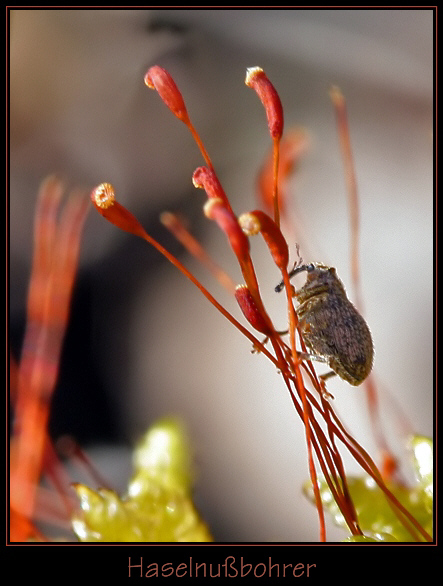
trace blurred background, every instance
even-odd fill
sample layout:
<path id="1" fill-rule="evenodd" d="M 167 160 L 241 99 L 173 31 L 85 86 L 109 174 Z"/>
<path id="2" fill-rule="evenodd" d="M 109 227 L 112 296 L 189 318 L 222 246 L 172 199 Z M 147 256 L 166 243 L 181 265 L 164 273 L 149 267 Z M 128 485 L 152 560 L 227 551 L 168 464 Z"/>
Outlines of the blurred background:
<path id="1" fill-rule="evenodd" d="M 118 199 L 136 215 L 148 232 L 176 254 L 235 316 L 242 320 L 237 305 L 159 224 L 159 213 L 167 209 L 185 214 L 193 231 L 236 282 L 242 280 L 223 234 L 200 213 L 205 195 L 192 187 L 191 174 L 203 161 L 186 128 L 143 83 L 144 72 L 154 63 L 165 67 L 174 77 L 236 213 L 256 208 L 256 176 L 270 146 L 264 111 L 256 95 L 243 84 L 247 66 L 262 66 L 279 92 L 285 110 L 285 128 L 302 127 L 310 134 L 310 146 L 289 183 L 289 193 L 303 233 L 290 235 L 291 261 L 297 260 L 296 243 L 305 262 L 320 261 L 336 267 L 352 299 L 349 253 L 349 215 L 334 111 L 327 92 L 331 84 L 339 85 L 346 97 L 360 199 L 360 264 L 365 315 L 375 343 L 374 373 L 379 389 L 384 428 L 394 453 L 408 463 L 396 409 L 387 397 L 394 397 L 419 434 L 433 435 L 433 10 L 76 10 L 11 10 L 10 15 L 10 76 L 9 329 L 11 349 L 19 357 L 25 323 L 26 295 L 31 266 L 33 217 L 38 186 L 48 174 L 59 174 L 69 187 L 83 186 L 89 189 L 106 180 L 114 185 Z M 156 418 L 173 413 L 185 420 L 196 451 L 196 502 L 217 541 L 318 541 L 317 513 L 301 493 L 301 485 L 309 476 L 303 426 L 277 371 L 263 356 L 252 354 L 250 344 L 220 315 L 183 276 L 143 241 L 117 230 L 92 210 L 87 219 L 71 320 L 65 342 L 59 383 L 53 400 L 50 429 L 53 439 L 69 433 L 89 452 L 101 472 L 121 492 L 131 471 L 130 448 Z M 327 381 L 338 414 L 357 440 L 378 460 L 363 387 L 354 388 L 338 378 Z M 285 329 L 286 311 L 284 299 L 273 291 L 280 277 L 259 240 L 251 243 L 261 289 L 276 328 Z M 346 533 L 328 526 L 328 539 L 343 539 Z M 358 466 L 343 452 L 348 473 L 359 473 Z"/>

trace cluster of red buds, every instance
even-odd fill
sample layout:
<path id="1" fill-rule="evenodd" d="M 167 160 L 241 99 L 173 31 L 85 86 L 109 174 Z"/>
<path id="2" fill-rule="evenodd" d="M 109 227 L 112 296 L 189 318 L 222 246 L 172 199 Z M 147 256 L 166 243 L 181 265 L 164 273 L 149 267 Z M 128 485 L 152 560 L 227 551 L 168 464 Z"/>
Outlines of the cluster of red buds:
<path id="1" fill-rule="evenodd" d="M 341 442 L 365 471 L 383 491 L 398 516 L 414 537 L 429 539 L 428 535 L 388 489 L 381 474 L 367 453 L 346 430 L 332 408 L 323 380 L 319 379 L 311 362 L 301 360 L 307 355 L 303 338 L 298 331 L 297 313 L 293 305 L 293 291 L 288 270 L 289 252 L 286 240 L 280 228 L 281 200 L 279 194 L 280 155 L 284 123 L 282 105 L 276 90 L 261 67 L 247 69 L 245 84 L 256 92 L 264 107 L 272 143 L 271 184 L 272 217 L 263 210 L 255 210 L 237 217 L 214 169 L 211 159 L 191 121 L 183 98 L 172 77 L 165 69 L 157 65 L 150 68 L 144 78 L 145 84 L 156 91 L 167 106 L 188 128 L 200 150 L 206 165 L 197 168 L 192 175 L 193 185 L 206 191 L 207 200 L 204 206 L 204 214 L 216 223 L 225 234 L 240 266 L 244 283 L 235 287 L 185 229 L 169 214 L 163 215 L 162 220 L 196 257 L 203 261 L 234 295 L 246 320 L 259 333 L 265 335 L 272 348 L 259 339 L 224 308 L 182 263 L 147 233 L 135 217 L 116 200 L 113 188 L 105 182 L 91 192 L 92 203 L 103 217 L 120 228 L 144 239 L 153 246 L 198 287 L 205 297 L 277 367 L 289 392 L 296 410 L 304 423 L 311 481 L 319 518 L 321 542 L 326 540 L 325 524 L 314 454 L 327 484 L 352 534 L 362 535 L 357 516 L 349 491 L 342 459 L 336 444 L 337 439 Z M 280 273 L 287 298 L 289 345 L 275 328 L 264 306 L 250 252 L 249 238 L 259 232 L 262 236 Z M 308 391 L 304 380 L 308 380 L 316 392 Z M 326 424 L 326 433 L 320 424 Z"/>

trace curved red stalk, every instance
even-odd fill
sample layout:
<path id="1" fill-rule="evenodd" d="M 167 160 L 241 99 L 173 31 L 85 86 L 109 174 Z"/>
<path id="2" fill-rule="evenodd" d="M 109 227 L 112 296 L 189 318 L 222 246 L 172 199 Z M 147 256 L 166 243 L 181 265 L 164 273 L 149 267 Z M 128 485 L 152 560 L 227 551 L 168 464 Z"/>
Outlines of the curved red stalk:
<path id="1" fill-rule="evenodd" d="M 346 430 L 332 409 L 329 410 L 337 426 L 333 426 L 335 434 L 338 428 L 342 433 L 340 436 L 341 441 L 345 444 L 354 458 L 365 471 L 370 475 L 385 494 L 392 509 L 402 523 L 415 539 L 418 541 L 417 535 L 410 525 L 413 525 L 426 541 L 432 541 L 432 537 L 426 532 L 420 524 L 398 500 L 392 493 L 385 484 L 381 475 L 377 467 L 367 452 L 363 448 Z"/>
<path id="2" fill-rule="evenodd" d="M 235 295 L 236 285 L 225 271 L 214 261 L 203 247 L 187 229 L 179 217 L 171 212 L 163 212 L 160 216 L 160 221 L 175 237 L 186 249 L 186 250 L 202 263 L 213 275 L 224 288 L 230 293 Z"/>
<path id="3" fill-rule="evenodd" d="M 268 124 L 268 128 L 273 142 L 273 198 L 274 220 L 278 226 L 280 223 L 280 217 L 278 191 L 279 150 L 280 141 L 282 136 L 284 123 L 283 110 L 280 98 L 276 90 L 264 72 L 260 67 L 247 68 L 245 84 L 255 90 L 261 101 L 265 109 Z"/>
<path id="4" fill-rule="evenodd" d="M 326 533 L 323 506 L 317 480 L 317 476 L 313 459 L 312 450 L 312 437 L 310 423 L 311 419 L 306 396 L 306 392 L 300 369 L 300 362 L 296 347 L 295 336 L 298 320 L 292 301 L 292 291 L 288 273 L 286 267 L 283 267 L 282 272 L 288 303 L 288 318 L 291 348 L 292 352 L 292 360 L 294 367 L 296 378 L 296 387 L 302 401 L 303 409 L 302 418 L 304 422 L 309 465 L 309 471 L 319 518 L 320 532 L 320 541 L 326 541 Z"/>
<path id="5" fill-rule="evenodd" d="M 363 306 L 360 280 L 359 261 L 359 202 L 357 182 L 353 159 L 345 97 L 338 86 L 334 86 L 330 88 L 330 97 L 335 109 L 339 139 L 343 162 L 350 214 L 351 240 L 350 250 L 351 254 L 350 262 L 351 266 L 351 275 L 356 306 L 361 314 L 363 311 Z M 384 435 L 381 422 L 377 392 L 373 374 L 369 374 L 365 383 L 365 388 L 369 414 L 371 419 L 373 432 L 380 452 L 385 455 L 390 453 L 388 443 Z M 391 466 L 397 460 L 390 454 L 390 460 Z M 389 472 L 393 475 L 393 469 Z"/>
<path id="6" fill-rule="evenodd" d="M 279 207 L 278 186 L 278 174 L 280 151 L 279 147 L 280 143 L 280 138 L 274 138 L 273 141 L 274 164 L 273 167 L 273 198 L 274 218 L 277 225 L 280 225 L 280 211 Z"/>
<path id="7" fill-rule="evenodd" d="M 155 65 L 149 69 L 144 78 L 145 84 L 151 89 L 155 89 L 169 109 L 188 127 L 207 165 L 212 168 L 212 163 L 208 153 L 201 139 L 193 125 L 190 119 L 182 96 L 169 72 L 159 66 Z"/>
<path id="8" fill-rule="evenodd" d="M 291 288 L 287 267 L 289 256 L 288 246 L 277 224 L 266 214 L 259 210 L 241 215 L 238 222 L 249 236 L 261 232 L 276 264 L 281 269 L 286 289 L 288 293 L 289 327 L 293 362 L 296 378 L 296 386 L 302 401 L 303 408 L 302 417 L 304 421 L 308 454 L 310 476 L 314 492 L 320 523 L 320 541 L 326 541 L 324 516 L 322 504 L 312 452 L 311 445 L 312 441 L 310 423 L 310 414 L 305 393 L 305 389 L 299 367 L 300 363 L 295 342 L 295 332 L 298 320 L 292 303 Z"/>
<path id="9" fill-rule="evenodd" d="M 20 541 L 27 539 L 32 525 L 31 520 L 34 516 L 38 483 L 44 466 L 43 460 L 47 441 L 47 426 L 51 399 L 57 380 L 61 350 L 69 315 L 70 305 L 79 254 L 81 236 L 88 209 L 86 195 L 78 191 L 71 194 L 59 219 L 57 218 L 64 187 L 58 179 L 51 177 L 43 182 L 39 193 L 35 218 L 33 264 L 28 296 L 26 332 L 19 367 L 14 427 L 14 448 L 11 452 L 11 468 L 10 495 L 11 509 L 17 513 L 17 519 L 26 518 L 30 523 L 20 522 L 14 538 Z"/>
<path id="10" fill-rule="evenodd" d="M 296 168 L 298 162 L 301 157 L 307 150 L 309 143 L 309 137 L 305 130 L 300 128 L 291 130 L 285 133 L 280 142 L 279 149 L 278 178 L 278 201 L 280 216 L 285 216 L 287 208 L 287 200 L 288 198 L 286 181 Z M 275 166 L 274 146 L 267 157 L 259 172 L 257 180 L 257 188 L 260 201 L 268 214 L 274 212 L 274 204 L 273 200 L 275 188 L 274 182 L 275 176 L 274 164 Z M 295 202 L 291 201 L 291 210 Z"/>
<path id="11" fill-rule="evenodd" d="M 351 271 L 356 307 L 362 312 L 359 271 L 359 252 L 358 248 L 359 236 L 359 202 L 356 176 L 353 162 L 346 108 L 346 102 L 341 90 L 336 86 L 330 87 L 330 96 L 336 111 L 337 125 L 344 166 L 346 183 L 350 213 L 351 237 Z"/>
<path id="12" fill-rule="evenodd" d="M 357 441 L 346 430 L 338 418 L 328 401 L 323 401 L 323 405 L 324 409 L 321 409 L 315 398 L 306 390 L 307 397 L 314 408 L 329 422 L 328 429 L 329 433 L 333 433 L 347 448 L 353 457 L 361 467 L 377 484 L 385 494 L 389 503 L 395 513 L 414 538 L 418 541 L 417 535 L 410 525 L 413 525 L 426 541 L 432 541 L 432 539 L 416 520 L 389 490 L 385 484 L 377 467 L 369 455 Z M 316 426 L 316 433 L 324 437 L 323 431 Z M 317 425 L 313 416 L 312 421 Z M 334 422 L 330 419 L 329 414 L 334 420 Z M 343 511 L 338 500 L 337 502 L 342 510 Z M 341 459 L 337 451 L 337 456 Z"/>
<path id="13" fill-rule="evenodd" d="M 321 468 L 331 492 L 339 507 L 353 535 L 362 534 L 357 522 L 353 506 L 347 502 L 334 470 L 334 464 L 331 458 L 331 454 L 336 459 L 334 452 L 313 414 L 312 410 L 307 401 L 316 403 L 314 398 L 304 387 L 300 386 L 296 378 L 288 372 L 286 363 L 286 368 L 280 368 L 283 377 L 297 412 L 300 417 L 304 422 L 308 421 L 308 426 L 306 433 L 309 438 L 308 451 L 311 480 L 313 487 L 319 519 L 321 540 L 325 541 L 325 523 L 322 503 L 316 478 L 316 474 L 310 447 L 312 445 L 316 453 Z M 275 338 L 270 338 L 280 363 L 285 362 Z M 298 394 L 303 404 L 299 404 L 290 384 L 291 380 L 295 384 Z M 294 364 L 292 369 L 298 368 Z M 307 400 L 303 401 L 303 394 Z"/>

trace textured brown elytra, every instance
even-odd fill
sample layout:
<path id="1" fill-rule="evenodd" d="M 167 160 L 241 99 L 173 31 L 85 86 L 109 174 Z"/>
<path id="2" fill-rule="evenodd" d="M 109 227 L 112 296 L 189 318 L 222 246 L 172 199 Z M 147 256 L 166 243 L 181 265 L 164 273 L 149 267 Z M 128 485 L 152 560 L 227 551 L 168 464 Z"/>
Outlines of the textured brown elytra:
<path id="1" fill-rule="evenodd" d="M 300 329 L 307 346 L 313 354 L 312 359 L 319 359 L 326 362 L 333 371 L 352 385 L 359 385 L 368 375 L 372 368 L 373 356 L 373 345 L 370 331 L 365 321 L 347 297 L 343 284 L 337 276 L 335 268 L 326 266 L 320 263 L 313 263 L 294 268 L 290 273 L 290 277 L 302 271 L 307 271 L 307 279 L 305 285 L 294 293 L 299 304 L 296 310 L 299 320 Z M 276 292 L 283 290 L 283 282 L 275 288 Z"/>

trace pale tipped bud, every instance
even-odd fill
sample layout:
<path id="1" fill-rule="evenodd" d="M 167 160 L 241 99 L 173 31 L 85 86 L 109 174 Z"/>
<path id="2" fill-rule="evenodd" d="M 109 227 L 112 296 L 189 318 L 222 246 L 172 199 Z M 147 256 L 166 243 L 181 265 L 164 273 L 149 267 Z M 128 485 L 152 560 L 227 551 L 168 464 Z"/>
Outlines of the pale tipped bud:
<path id="1" fill-rule="evenodd" d="M 187 125 L 189 122 L 189 118 L 183 98 L 174 81 L 170 74 L 164 69 L 156 65 L 151 67 L 145 75 L 144 79 L 145 85 L 151 89 L 155 89 L 163 101 L 174 114 Z"/>
<path id="2" fill-rule="evenodd" d="M 261 233 L 277 266 L 281 269 L 285 269 L 288 263 L 289 257 L 288 245 L 278 225 L 267 214 L 260 210 L 256 210 L 241 215 L 238 220 L 239 224 L 246 235 L 251 236 Z"/>
<path id="3" fill-rule="evenodd" d="M 113 186 L 109 183 L 102 183 L 94 189 L 91 193 L 91 199 L 100 209 L 106 209 L 115 204 L 115 194 Z"/>
<path id="4" fill-rule="evenodd" d="M 283 108 L 278 93 L 264 72 L 260 67 L 252 67 L 247 69 L 245 84 L 249 87 L 255 90 L 261 101 L 265 109 L 270 133 L 273 140 L 279 140 L 283 132 Z"/>

